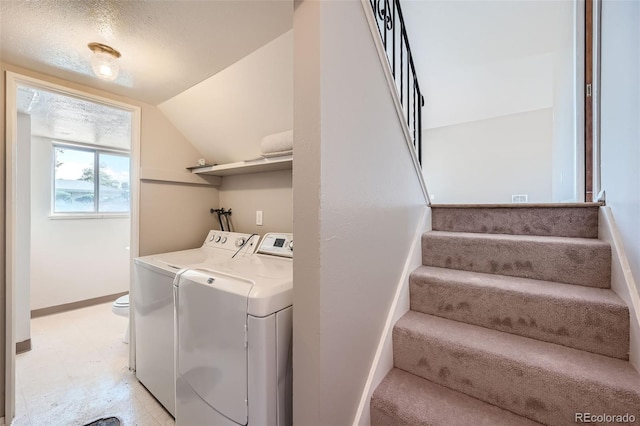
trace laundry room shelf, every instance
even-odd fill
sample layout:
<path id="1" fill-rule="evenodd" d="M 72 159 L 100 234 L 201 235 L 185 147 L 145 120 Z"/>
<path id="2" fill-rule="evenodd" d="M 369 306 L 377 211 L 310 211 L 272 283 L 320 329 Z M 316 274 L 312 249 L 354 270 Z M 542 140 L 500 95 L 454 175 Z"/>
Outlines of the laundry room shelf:
<path id="1" fill-rule="evenodd" d="M 220 186 L 222 182 L 222 178 L 211 176 L 198 176 L 183 170 L 168 170 L 160 169 L 140 168 L 140 179 L 144 182 L 152 181 L 191 185 L 216 186 Z"/>
<path id="2" fill-rule="evenodd" d="M 223 164 L 212 166 L 207 166 L 192 168 L 191 172 L 195 174 L 201 174 L 215 176 L 223 176 L 282 170 L 292 169 L 293 155 L 287 155 L 287 156 L 267 158 Z"/>

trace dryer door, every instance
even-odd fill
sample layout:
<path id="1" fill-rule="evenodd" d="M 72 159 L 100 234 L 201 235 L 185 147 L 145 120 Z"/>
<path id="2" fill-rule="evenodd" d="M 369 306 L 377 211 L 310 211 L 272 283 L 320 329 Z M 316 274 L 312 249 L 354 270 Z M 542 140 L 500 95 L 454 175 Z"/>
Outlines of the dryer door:
<path id="1" fill-rule="evenodd" d="M 176 306 L 176 331 L 177 373 L 196 394 L 208 405 L 226 417 L 241 425 L 247 424 L 247 353 L 246 340 L 247 298 L 252 287 L 252 282 L 217 274 L 205 272 L 187 271 L 177 277 Z M 178 393 L 177 400 L 182 397 Z"/>

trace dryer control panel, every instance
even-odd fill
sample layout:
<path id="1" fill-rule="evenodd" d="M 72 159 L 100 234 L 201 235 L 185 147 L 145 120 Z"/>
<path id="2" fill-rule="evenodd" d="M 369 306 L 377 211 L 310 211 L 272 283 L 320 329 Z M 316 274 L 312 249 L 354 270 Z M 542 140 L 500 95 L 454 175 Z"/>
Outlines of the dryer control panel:
<path id="1" fill-rule="evenodd" d="M 263 238 L 257 251 L 257 253 L 280 256 L 291 258 L 293 257 L 293 233 L 267 233 Z"/>
<path id="2" fill-rule="evenodd" d="M 242 252 L 250 254 L 254 252 L 260 235 L 254 234 L 249 234 L 212 230 L 210 230 L 204 242 L 202 247 L 208 247 L 232 251 L 239 250 L 242 246 Z"/>

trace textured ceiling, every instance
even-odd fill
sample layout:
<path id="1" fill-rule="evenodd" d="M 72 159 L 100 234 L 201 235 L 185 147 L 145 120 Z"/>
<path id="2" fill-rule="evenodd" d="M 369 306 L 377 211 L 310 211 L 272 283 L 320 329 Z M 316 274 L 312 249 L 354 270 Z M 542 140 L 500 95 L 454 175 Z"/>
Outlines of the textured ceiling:
<path id="1" fill-rule="evenodd" d="M 32 135 L 68 141 L 93 144 L 125 149 L 130 149 L 131 135 L 131 113 L 120 109 L 39 89 L 19 85 L 17 92 L 17 102 L 18 112 L 31 115 L 31 131 Z"/>
<path id="2" fill-rule="evenodd" d="M 268 0 L 136 1 L 93 0 L 75 1 L 45 0 L 36 1 L 15 0 L 0 0 L 0 59 L 5 62 L 157 105 L 222 70 L 292 28 L 293 4 L 291 0 Z M 114 82 L 104 82 L 93 76 L 90 65 L 91 52 L 87 47 L 88 42 L 98 42 L 110 45 L 121 52 L 120 75 Z"/>

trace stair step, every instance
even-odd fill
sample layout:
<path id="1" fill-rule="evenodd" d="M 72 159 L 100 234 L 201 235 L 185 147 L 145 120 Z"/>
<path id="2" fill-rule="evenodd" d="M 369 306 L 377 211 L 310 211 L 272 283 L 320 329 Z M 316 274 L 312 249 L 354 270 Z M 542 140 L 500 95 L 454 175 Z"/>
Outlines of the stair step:
<path id="1" fill-rule="evenodd" d="M 421 313 L 410 311 L 399 320 L 393 331 L 394 361 L 395 367 L 533 420 L 547 424 L 572 424 L 575 420 L 575 413 L 631 414 L 640 419 L 640 377 L 628 362 L 595 354 Z"/>
<path id="2" fill-rule="evenodd" d="M 511 276 L 603 288 L 610 288 L 611 248 L 607 243 L 596 239 L 538 236 L 482 234 L 435 231 L 425 232 L 422 238 L 422 257 L 424 265 L 445 268 Z"/>
<path id="3" fill-rule="evenodd" d="M 410 297 L 412 310 L 485 327 L 621 359 L 628 359 L 629 341 L 629 311 L 627 305 L 612 290 L 472 272 L 422 266 L 410 275 Z"/>
<path id="4" fill-rule="evenodd" d="M 371 404 L 371 426 L 406 425 L 456 426 L 474 425 L 479 426 L 534 426 L 540 424 L 527 419 L 476 399 L 436 384 L 404 371 L 393 368 L 377 388 L 372 397 Z"/>
<path id="5" fill-rule="evenodd" d="M 598 238 L 598 213 L 600 205 L 596 203 L 558 204 L 532 205 L 528 204 L 490 205 L 432 205 L 432 229 L 441 231 L 483 233 L 549 236 L 589 238 Z"/>

